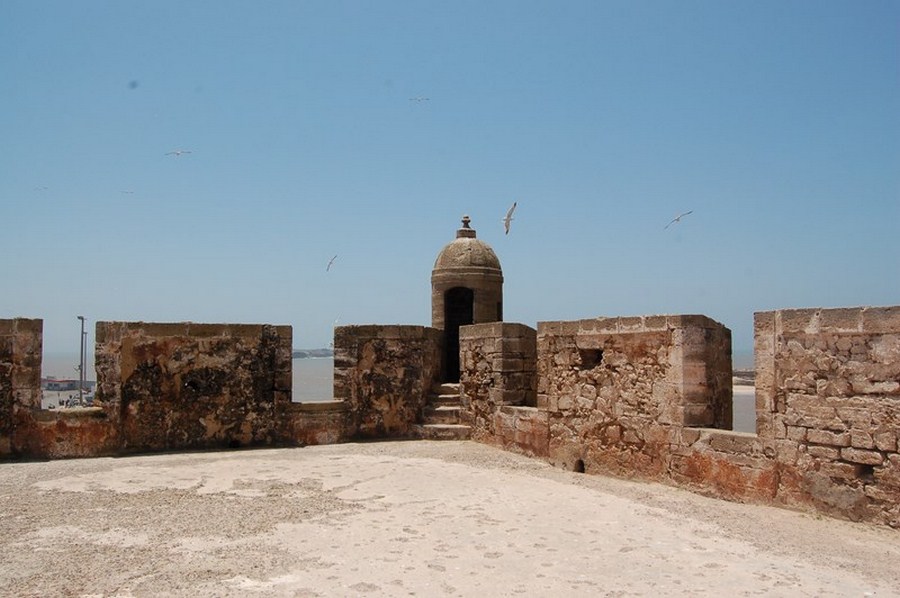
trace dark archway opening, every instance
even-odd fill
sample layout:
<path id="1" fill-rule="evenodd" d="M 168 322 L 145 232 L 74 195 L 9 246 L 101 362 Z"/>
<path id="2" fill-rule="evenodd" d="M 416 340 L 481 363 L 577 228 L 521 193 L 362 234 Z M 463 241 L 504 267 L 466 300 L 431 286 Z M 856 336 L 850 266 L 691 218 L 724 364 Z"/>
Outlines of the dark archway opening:
<path id="1" fill-rule="evenodd" d="M 474 302 L 474 290 L 463 287 L 455 287 L 445 292 L 444 303 L 445 316 L 443 369 L 445 382 L 458 382 L 460 377 L 459 344 L 459 326 L 473 324 Z"/>

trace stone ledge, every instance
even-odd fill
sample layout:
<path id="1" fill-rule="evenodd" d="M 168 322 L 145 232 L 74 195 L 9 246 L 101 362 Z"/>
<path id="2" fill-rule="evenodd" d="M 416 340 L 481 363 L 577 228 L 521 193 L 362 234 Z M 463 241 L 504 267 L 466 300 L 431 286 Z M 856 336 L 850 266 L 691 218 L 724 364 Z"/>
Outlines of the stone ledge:
<path id="1" fill-rule="evenodd" d="M 296 412 L 316 413 L 319 412 L 337 412 L 346 411 L 350 409 L 348 402 L 343 400 L 334 400 L 330 401 L 312 402 L 291 403 L 289 409 Z"/>
<path id="2" fill-rule="evenodd" d="M 48 422 L 60 420 L 87 419 L 104 419 L 107 417 L 104 408 L 97 406 L 91 407 L 79 407 L 49 410 L 37 410 L 31 411 L 36 422 Z"/>

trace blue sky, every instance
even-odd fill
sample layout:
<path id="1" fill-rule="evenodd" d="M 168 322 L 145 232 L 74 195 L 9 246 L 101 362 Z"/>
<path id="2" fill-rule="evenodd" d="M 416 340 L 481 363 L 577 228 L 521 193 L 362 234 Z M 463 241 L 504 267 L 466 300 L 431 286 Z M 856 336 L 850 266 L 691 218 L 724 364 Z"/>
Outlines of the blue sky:
<path id="1" fill-rule="evenodd" d="M 78 314 L 97 320 L 260 322 L 294 325 L 294 347 L 328 346 L 334 323 L 430 324 L 430 273 L 435 258 L 467 212 L 479 236 L 496 250 L 504 269 L 504 317 L 533 326 L 539 321 L 665 313 L 703 313 L 731 327 L 736 351 L 752 348 L 752 312 L 781 308 L 899 304 L 900 289 L 900 2 L 705 2 L 382 2 L 288 1 L 130 2 L 5 0 L 0 6 L 0 247 L 4 268 L 0 317 L 43 317 L 46 351 L 78 351 Z M 512 231 L 504 237 L 501 218 L 513 200 L 519 203 Z M 675 214 L 694 212 L 664 231 Z"/>

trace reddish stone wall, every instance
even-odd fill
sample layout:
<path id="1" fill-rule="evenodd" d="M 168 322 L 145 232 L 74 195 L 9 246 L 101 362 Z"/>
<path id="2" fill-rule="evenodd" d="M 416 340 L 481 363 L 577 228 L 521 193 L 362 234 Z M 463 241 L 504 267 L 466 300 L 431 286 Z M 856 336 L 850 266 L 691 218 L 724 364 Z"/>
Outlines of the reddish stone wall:
<path id="1" fill-rule="evenodd" d="M 99 382 L 95 401 L 117 425 L 121 449 L 137 451 L 281 444 L 288 442 L 285 412 L 291 401 L 291 328 L 287 326 L 183 323 L 97 322 L 96 367 Z"/>
<path id="2" fill-rule="evenodd" d="M 42 320 L 17 318 L 0 320 L 0 456 L 19 452 L 15 431 L 18 423 L 28 423 L 33 409 L 40 409 L 41 401 L 42 325 Z"/>
<path id="3" fill-rule="evenodd" d="M 63 411 L 41 411 L 42 320 L 35 319 L 0 320 L 0 456 L 56 458 L 91 456 L 113 452 L 115 445 L 115 428 L 100 409 L 75 409 Z"/>
<path id="4" fill-rule="evenodd" d="M 784 310 L 755 314 L 755 344 L 757 376 L 757 425 L 760 436 L 772 440 L 781 472 L 779 499 L 787 504 L 808 505 L 825 512 L 855 519 L 873 520 L 900 526 L 900 456 L 898 452 L 898 432 L 900 428 L 900 307 Z"/>
<path id="5" fill-rule="evenodd" d="M 330 401 L 326 402 L 291 403 L 286 414 L 289 428 L 288 435 L 292 443 L 299 445 L 318 445 L 342 443 L 351 440 L 355 433 L 349 410 L 349 404 L 343 401 Z"/>
<path id="6" fill-rule="evenodd" d="M 335 329 L 335 352 L 334 397 L 347 402 L 353 426 L 358 436 L 365 438 L 405 437 L 410 435 L 413 425 L 417 422 L 431 388 L 439 381 L 441 358 L 441 332 L 437 329 L 418 326 L 385 326 L 369 325 L 339 327 Z"/>
<path id="7" fill-rule="evenodd" d="M 610 472 L 622 475 L 660 476 L 665 472 L 671 443 L 676 442 L 683 426 L 731 427 L 731 387 L 730 330 L 705 316 L 652 316 L 628 318 L 603 318 L 570 322 L 545 322 L 538 325 L 538 404 L 547 406 L 550 424 L 549 457 L 552 463 L 568 468 Z"/>
<path id="8" fill-rule="evenodd" d="M 460 349 L 462 404 L 466 412 L 466 420 L 473 428 L 472 439 L 535 456 L 547 456 L 548 429 L 547 411 L 537 410 L 536 330 L 521 324 L 497 322 L 460 327 Z"/>

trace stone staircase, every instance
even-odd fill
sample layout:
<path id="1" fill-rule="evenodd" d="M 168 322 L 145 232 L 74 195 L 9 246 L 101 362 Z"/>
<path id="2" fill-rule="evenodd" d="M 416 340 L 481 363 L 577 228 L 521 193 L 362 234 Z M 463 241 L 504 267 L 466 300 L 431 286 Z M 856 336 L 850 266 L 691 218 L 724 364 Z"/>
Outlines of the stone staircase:
<path id="1" fill-rule="evenodd" d="M 463 413 L 460 395 L 460 383 L 444 383 L 434 389 L 427 402 L 423 411 L 422 423 L 413 426 L 413 433 L 416 438 L 431 440 L 466 440 L 470 438 L 472 430 L 471 426 L 464 424 L 461 417 Z"/>

